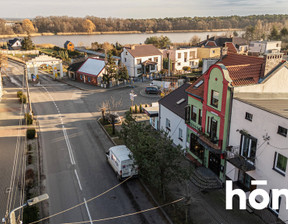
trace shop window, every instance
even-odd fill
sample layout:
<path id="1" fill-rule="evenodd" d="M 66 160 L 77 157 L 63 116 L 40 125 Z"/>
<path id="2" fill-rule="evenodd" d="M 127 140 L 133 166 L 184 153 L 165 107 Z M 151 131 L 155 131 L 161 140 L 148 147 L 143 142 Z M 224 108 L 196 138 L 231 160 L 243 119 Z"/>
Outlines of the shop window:
<path id="1" fill-rule="evenodd" d="M 201 160 L 203 161 L 204 157 L 204 149 L 202 145 L 198 143 L 197 139 L 199 138 L 194 134 L 191 134 L 190 137 L 190 151 L 195 155 Z"/>
<path id="2" fill-rule="evenodd" d="M 282 197 L 279 197 L 278 204 L 278 209 L 273 209 L 272 206 L 272 197 L 273 199 L 272 195 L 272 191 L 270 190 L 269 194 L 270 198 L 269 196 L 270 199 L 268 207 L 269 209 L 278 215 L 280 210 L 280 208 Z"/>

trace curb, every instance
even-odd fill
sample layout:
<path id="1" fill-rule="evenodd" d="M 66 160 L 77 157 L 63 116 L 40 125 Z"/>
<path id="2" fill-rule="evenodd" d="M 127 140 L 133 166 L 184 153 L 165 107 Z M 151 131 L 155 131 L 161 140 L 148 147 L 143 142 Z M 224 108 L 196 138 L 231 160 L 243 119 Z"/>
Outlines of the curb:
<path id="1" fill-rule="evenodd" d="M 151 192 L 145 184 L 142 179 L 138 177 L 139 180 L 141 184 L 145 190 L 151 198 L 156 205 L 159 206 L 160 206 L 159 204 Z M 159 207 L 160 210 L 162 214 L 165 218 L 166 220 L 169 224 L 173 224 L 172 220 L 170 218 L 162 207 Z M 102 118 L 98 118 L 97 121 L 100 126 L 104 132 L 114 145 L 116 145 L 116 144 L 110 136 L 103 126 L 100 122 L 100 119 Z"/>

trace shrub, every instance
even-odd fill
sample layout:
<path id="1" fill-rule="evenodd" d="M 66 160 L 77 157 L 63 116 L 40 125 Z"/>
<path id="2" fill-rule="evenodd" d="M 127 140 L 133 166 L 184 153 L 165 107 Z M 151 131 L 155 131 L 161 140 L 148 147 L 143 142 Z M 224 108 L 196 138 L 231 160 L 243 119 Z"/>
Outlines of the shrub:
<path id="1" fill-rule="evenodd" d="M 29 128 L 31 129 L 27 129 L 26 134 L 27 138 L 30 139 L 34 139 L 36 134 L 36 132 L 35 128 Z"/>
<path id="2" fill-rule="evenodd" d="M 20 102 L 25 104 L 27 102 L 27 98 L 25 94 L 21 95 L 19 98 Z"/>
<path id="3" fill-rule="evenodd" d="M 23 92 L 21 91 L 17 91 L 17 97 L 20 98 L 23 94 Z"/>
<path id="4" fill-rule="evenodd" d="M 140 103 L 139 110 L 141 114 L 143 111 L 142 105 Z"/>
<path id="5" fill-rule="evenodd" d="M 130 107 L 130 111 L 131 115 L 133 113 L 133 109 L 131 105 Z"/>
<path id="6" fill-rule="evenodd" d="M 25 121 L 27 125 L 29 125 L 33 124 L 33 120 L 32 115 L 28 114 L 30 113 L 25 113 Z"/>
<path id="7" fill-rule="evenodd" d="M 135 106 L 134 110 L 137 115 L 138 112 L 138 107 L 136 103 Z"/>

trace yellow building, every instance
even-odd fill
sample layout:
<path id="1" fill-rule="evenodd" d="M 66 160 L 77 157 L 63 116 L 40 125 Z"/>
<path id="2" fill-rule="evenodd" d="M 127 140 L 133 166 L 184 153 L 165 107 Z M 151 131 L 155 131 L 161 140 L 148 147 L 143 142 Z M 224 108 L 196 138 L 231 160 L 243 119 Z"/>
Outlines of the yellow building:
<path id="1" fill-rule="evenodd" d="M 219 57 L 220 59 L 221 53 L 221 48 L 219 47 L 199 47 L 197 50 L 197 55 L 200 61 L 201 60 L 204 58 L 215 58 Z"/>

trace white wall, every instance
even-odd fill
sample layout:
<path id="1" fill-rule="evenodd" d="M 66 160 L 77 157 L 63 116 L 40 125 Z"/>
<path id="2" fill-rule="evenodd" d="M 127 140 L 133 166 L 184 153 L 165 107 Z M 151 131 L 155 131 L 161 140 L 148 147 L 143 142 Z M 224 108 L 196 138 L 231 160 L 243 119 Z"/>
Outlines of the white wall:
<path id="1" fill-rule="evenodd" d="M 121 62 L 127 67 L 128 73 L 130 77 L 137 77 L 143 73 L 137 75 L 137 69 L 142 67 L 141 66 L 140 64 L 137 64 L 137 59 L 141 59 L 141 63 L 149 59 L 152 59 L 152 61 L 155 61 L 155 58 L 158 58 L 157 66 L 155 66 L 155 70 L 150 72 L 156 72 L 161 70 L 162 68 L 162 55 L 155 55 L 151 56 L 139 57 L 134 58 L 127 50 L 128 49 L 124 48 L 122 53 L 121 54 Z M 126 61 L 125 63 L 125 59 L 126 57 Z"/>
<path id="2" fill-rule="evenodd" d="M 264 189 L 269 193 L 269 189 L 287 189 L 288 177 L 288 166 L 286 169 L 285 177 L 274 170 L 273 169 L 275 152 L 278 152 L 287 157 L 288 157 L 288 138 L 278 134 L 277 135 L 278 125 L 288 129 L 288 119 L 273 114 L 248 104 L 242 102 L 236 99 L 233 100 L 233 105 L 231 121 L 230 138 L 229 145 L 233 146 L 238 153 L 240 149 L 240 139 L 241 135 L 238 130 L 246 129 L 249 134 L 257 139 L 257 144 L 255 164 L 256 170 L 247 172 L 249 175 L 257 180 L 268 180 L 268 185 L 259 187 Z M 286 208 L 285 210 L 286 201 L 284 196 L 282 198 L 279 216 L 282 220 L 288 220 L 288 215 Z M 252 122 L 245 119 L 246 112 L 253 114 Z M 269 140 L 265 141 L 264 138 L 268 136 Z M 230 173 L 231 171 L 231 167 L 229 167 Z"/>
<path id="3" fill-rule="evenodd" d="M 167 131 L 166 128 L 166 119 L 167 117 L 170 121 L 171 129 L 168 133 L 172 140 L 175 145 L 181 145 L 181 146 L 184 150 L 186 147 L 186 139 L 187 127 L 185 123 L 184 119 L 183 119 L 162 105 L 160 104 L 159 116 L 160 118 L 160 130 Z M 179 140 L 178 135 L 179 137 L 179 128 L 183 129 L 182 130 L 183 141 Z"/>
<path id="4" fill-rule="evenodd" d="M 190 67 L 193 68 L 198 68 L 199 66 L 199 59 L 197 57 L 197 48 L 189 48 L 185 49 L 179 49 L 175 50 L 175 69 L 178 70 L 182 70 L 184 66 Z M 185 63 L 184 57 L 186 52 L 187 54 L 187 60 Z M 194 52 L 195 57 L 192 57 L 192 53 L 190 56 L 190 52 Z M 181 54 L 181 56 L 179 59 L 178 54 Z M 192 60 L 194 63 L 194 65 L 191 65 Z M 177 64 L 180 63 L 180 65 Z"/>

